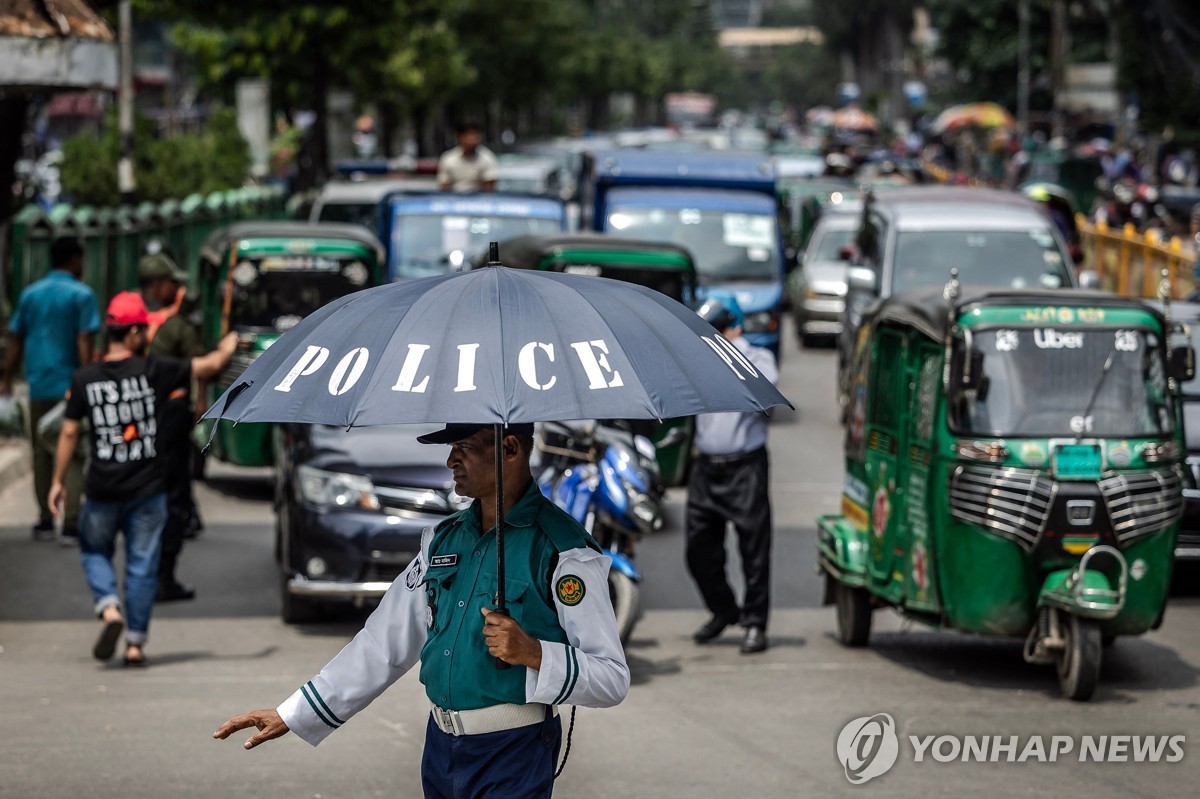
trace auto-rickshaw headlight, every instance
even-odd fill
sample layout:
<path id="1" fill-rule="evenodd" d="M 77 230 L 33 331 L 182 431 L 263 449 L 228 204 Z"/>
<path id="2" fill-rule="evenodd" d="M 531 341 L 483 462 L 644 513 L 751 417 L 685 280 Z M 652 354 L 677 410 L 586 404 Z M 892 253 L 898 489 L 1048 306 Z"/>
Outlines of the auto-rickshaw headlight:
<path id="1" fill-rule="evenodd" d="M 246 261 L 241 261 L 236 265 L 232 271 L 232 276 L 234 283 L 241 287 L 245 287 L 254 283 L 258 276 L 258 269 L 252 262 Z"/>
<path id="2" fill-rule="evenodd" d="M 342 270 L 343 277 L 354 286 L 361 286 L 365 285 L 369 278 L 369 271 L 361 262 L 356 260 L 346 265 Z"/>
<path id="3" fill-rule="evenodd" d="M 1147 463 L 1175 462 L 1179 459 L 1180 449 L 1177 442 L 1173 441 L 1150 442 L 1143 445 L 1141 451 L 1143 460 Z"/>
<path id="4" fill-rule="evenodd" d="M 1005 462 L 1011 453 L 1002 441 L 961 440 L 956 441 L 956 451 L 959 457 L 967 460 L 1000 463 Z"/>

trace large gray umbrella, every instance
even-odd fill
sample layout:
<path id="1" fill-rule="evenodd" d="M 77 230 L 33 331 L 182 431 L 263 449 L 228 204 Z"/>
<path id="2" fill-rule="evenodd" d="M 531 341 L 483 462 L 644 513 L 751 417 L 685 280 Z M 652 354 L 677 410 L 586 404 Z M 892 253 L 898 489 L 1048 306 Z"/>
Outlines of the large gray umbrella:
<path id="1" fill-rule="evenodd" d="M 602 418 L 663 419 L 719 411 L 762 411 L 788 402 L 738 350 L 691 310 L 660 293 L 632 284 L 590 276 L 510 269 L 494 263 L 481 269 L 368 289 L 334 301 L 300 322 L 276 341 L 205 414 L 205 418 L 252 422 L 293 422 L 351 426 L 440 422 L 493 423 L 498 434 L 503 423 Z M 504 587 L 502 529 L 498 523 L 499 585 Z M 498 519 L 504 518 L 497 479 Z"/>

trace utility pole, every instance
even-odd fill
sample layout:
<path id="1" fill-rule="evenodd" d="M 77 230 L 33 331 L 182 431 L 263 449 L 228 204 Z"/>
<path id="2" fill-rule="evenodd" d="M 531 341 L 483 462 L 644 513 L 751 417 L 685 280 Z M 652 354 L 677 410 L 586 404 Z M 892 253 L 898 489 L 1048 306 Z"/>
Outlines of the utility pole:
<path id="1" fill-rule="evenodd" d="M 1029 0 L 1019 0 L 1018 10 L 1019 28 L 1018 51 L 1018 134 L 1024 138 L 1029 132 L 1030 61 L 1030 38 L 1029 34 L 1030 14 Z"/>
<path id="2" fill-rule="evenodd" d="M 1066 33 L 1066 0 L 1052 0 L 1051 51 L 1050 55 L 1053 93 L 1053 121 L 1052 136 L 1057 137 L 1063 134 L 1064 122 L 1061 96 L 1065 89 Z"/>
<path id="3" fill-rule="evenodd" d="M 122 204 L 132 204 L 136 187 L 133 163 L 133 101 L 131 0 L 120 0 L 118 8 L 119 68 L 119 93 L 118 98 L 120 151 L 118 165 L 118 186 Z"/>

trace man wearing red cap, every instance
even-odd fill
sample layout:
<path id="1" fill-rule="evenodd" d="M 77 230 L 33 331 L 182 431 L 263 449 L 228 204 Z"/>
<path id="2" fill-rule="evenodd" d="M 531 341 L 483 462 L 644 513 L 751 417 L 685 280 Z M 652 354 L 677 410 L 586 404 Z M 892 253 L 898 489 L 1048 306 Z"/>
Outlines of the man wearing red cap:
<path id="1" fill-rule="evenodd" d="M 143 665 L 145 644 L 156 590 L 162 531 L 167 517 L 163 453 L 158 451 L 161 410 L 171 396 L 188 392 L 193 375 L 201 379 L 213 378 L 226 367 L 237 345 L 236 333 L 226 336 L 215 351 L 189 360 L 144 356 L 150 319 L 141 295 L 124 291 L 113 298 L 106 313 L 108 352 L 102 362 L 84 366 L 72 375 L 64 421 L 57 447 L 54 478 L 49 497 L 51 507 L 60 514 L 66 500 L 64 478 L 85 417 L 90 422 L 90 461 L 85 479 L 85 500 L 80 519 L 80 557 L 103 628 L 92 653 L 99 660 L 111 658 L 127 621 L 125 665 Z M 122 610 L 112 561 L 117 531 L 125 536 L 125 602 Z"/>

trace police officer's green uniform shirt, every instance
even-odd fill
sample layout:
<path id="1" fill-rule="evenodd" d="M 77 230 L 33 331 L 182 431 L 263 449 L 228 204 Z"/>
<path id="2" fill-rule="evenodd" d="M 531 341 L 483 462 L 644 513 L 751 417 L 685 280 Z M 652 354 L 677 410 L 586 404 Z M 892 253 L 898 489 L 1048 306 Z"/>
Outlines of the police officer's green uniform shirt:
<path id="1" fill-rule="evenodd" d="M 424 533 L 419 557 L 397 578 L 361 632 L 316 676 L 279 706 L 279 713 L 292 731 L 314 746 L 365 706 L 421 659 L 420 675 L 431 703 L 450 710 L 467 710 L 507 703 L 570 704 L 604 708 L 619 703 L 628 691 L 629 676 L 607 588 L 609 558 L 596 550 L 589 536 L 573 519 L 542 496 L 535 483 L 505 516 L 506 598 L 510 613 L 527 633 L 541 642 L 542 668 L 496 669 L 484 640 L 482 607 L 493 608 L 496 585 L 496 546 L 494 528 L 481 535 L 479 501 Z"/>

